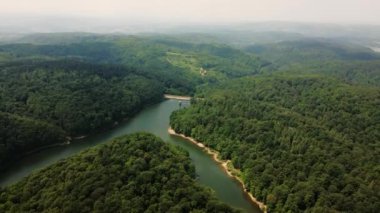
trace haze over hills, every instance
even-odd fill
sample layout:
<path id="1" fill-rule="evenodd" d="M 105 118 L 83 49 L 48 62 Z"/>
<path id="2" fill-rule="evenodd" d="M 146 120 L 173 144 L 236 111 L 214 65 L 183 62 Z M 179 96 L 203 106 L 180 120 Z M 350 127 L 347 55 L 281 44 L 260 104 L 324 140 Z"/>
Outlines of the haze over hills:
<path id="1" fill-rule="evenodd" d="M 216 42 L 223 43 L 227 42 L 232 45 L 241 46 L 258 43 L 267 43 L 297 40 L 305 38 L 309 38 L 328 39 L 339 42 L 346 41 L 367 46 L 376 48 L 380 47 L 380 25 L 340 24 L 274 21 L 258 22 L 226 23 L 213 23 L 205 22 L 201 23 L 171 22 L 158 21 L 135 19 L 138 21 L 131 21 L 127 19 L 96 18 L 68 16 L 25 17 L 13 18 L 13 19 L 3 15 L 2 20 L 9 20 L 6 22 L 0 22 L 0 42 L 4 43 L 15 42 L 34 42 L 30 37 L 40 37 L 42 33 L 67 33 L 77 32 L 78 36 L 83 37 L 92 37 L 100 34 L 104 34 L 117 36 L 124 35 L 140 35 L 159 34 L 170 35 L 183 38 L 183 36 L 188 35 L 188 41 L 201 42 Z"/>

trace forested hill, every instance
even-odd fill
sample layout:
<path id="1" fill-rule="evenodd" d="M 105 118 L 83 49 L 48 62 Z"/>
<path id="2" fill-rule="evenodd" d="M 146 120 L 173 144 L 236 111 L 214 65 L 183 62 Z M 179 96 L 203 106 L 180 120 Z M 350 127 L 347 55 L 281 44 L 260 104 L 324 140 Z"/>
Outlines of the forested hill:
<path id="1" fill-rule="evenodd" d="M 249 75 L 257 74 L 264 63 L 252 54 L 226 45 L 218 44 L 195 44 L 186 42 L 186 40 L 173 40 L 165 37 L 153 36 L 120 36 L 118 37 L 100 36 L 96 39 L 74 40 L 68 43 L 32 44 L 9 44 L 0 46 L 0 64 L 3 59 L 7 61 L 11 60 L 43 58 L 62 58 L 73 57 L 97 64 L 101 63 L 123 65 L 134 67 L 164 84 L 168 93 L 177 94 L 192 94 L 196 86 L 202 83 L 212 82 Z M 68 34 L 66 37 L 76 36 Z M 201 70 L 207 71 L 202 73 Z M 50 36 L 54 37 L 54 33 Z"/>
<path id="2" fill-rule="evenodd" d="M 165 143 L 160 139 L 150 134 L 144 133 L 136 133 L 115 139 L 111 142 L 94 147 L 74 156 L 56 163 L 42 170 L 30 175 L 14 185 L 0 189 L 0 212 L 129 212 L 233 212 L 237 211 L 218 201 L 211 191 L 201 186 L 195 182 L 195 170 L 186 152 Z"/>
<path id="3" fill-rule="evenodd" d="M 145 105 L 161 100 L 164 90 L 163 86 L 160 82 L 145 77 L 132 68 L 127 68 L 120 66 L 92 64 L 70 59 L 68 60 L 40 61 L 34 63 L 29 61 L 1 66 L 0 78 L 1 86 L 0 94 L 2 100 L 0 104 L 0 111 L 41 119 L 53 123 L 66 131 L 72 135 L 85 134 L 100 128 L 105 125 L 112 125 L 114 121 L 128 117 Z"/>
<path id="4" fill-rule="evenodd" d="M 5 169 L 8 164 L 28 152 L 58 143 L 64 143 L 68 137 L 87 135 L 116 125 L 118 121 L 129 118 L 145 106 L 161 101 L 164 93 L 196 96 L 191 107 L 177 111 L 171 117 L 171 125 L 178 132 L 193 137 L 220 152 L 223 158 L 232 160 L 233 165 L 242 171 L 240 175 L 253 195 L 268 205 L 269 211 L 313 212 L 376 212 L 380 207 L 380 152 L 379 148 L 380 134 L 380 56 L 369 49 L 346 43 L 333 43 L 323 40 L 307 39 L 277 42 L 278 37 L 271 44 L 240 44 L 234 47 L 189 35 L 167 36 L 163 35 L 119 36 L 104 35 L 84 36 L 80 34 L 61 34 L 52 39 L 48 34 L 35 38 L 45 44 L 29 43 L 7 44 L 0 45 L 0 170 Z M 160 144 L 153 136 L 135 135 L 83 153 L 34 174 L 14 186 L 4 189 L 0 194 L 0 211 L 55 211 L 59 209 L 109 212 L 122 211 L 127 207 L 139 211 L 143 208 L 153 212 L 189 212 L 216 212 L 231 211 L 228 207 L 218 204 L 211 194 L 193 183 L 193 170 L 186 159 L 172 148 Z"/>
<path id="5" fill-rule="evenodd" d="M 67 139 L 67 134 L 60 128 L 56 126 L 45 121 L 38 120 L 7 113 L 0 112 L 0 170 L 4 169 L 8 164 L 10 162 L 33 150 L 35 150 L 41 147 L 48 146 L 54 144 L 64 143 Z"/>
<path id="6" fill-rule="evenodd" d="M 327 61 L 332 59 L 351 60 L 373 60 L 380 59 L 380 55 L 370 50 L 369 48 L 342 41 L 323 39 L 309 38 L 302 39 L 291 41 L 284 41 L 276 43 L 251 45 L 245 48 L 247 51 L 268 57 L 272 60 L 280 63 L 281 64 L 288 63 L 286 64 L 297 62 L 301 63 L 307 61 L 307 62 L 314 61 Z M 289 54 L 284 55 L 285 52 Z"/>
<path id="7" fill-rule="evenodd" d="M 61 137 L 63 131 L 66 136 L 76 136 L 89 134 L 106 127 L 111 127 L 115 122 L 130 117 L 145 106 L 160 101 L 164 91 L 164 86 L 156 80 L 145 77 L 132 68 L 110 65 L 99 65 L 90 64 L 76 60 L 69 59 L 65 60 L 44 60 L 35 62 L 25 61 L 14 62 L 1 65 L 0 70 L 0 112 L 8 113 L 0 116 L 1 133 L 0 148 L 2 155 L 0 162 L 0 169 L 5 167 L 5 159 L 14 159 L 33 149 L 37 149 L 42 146 L 65 142 Z M 53 135 L 59 136 L 54 139 Z"/>
<path id="8" fill-rule="evenodd" d="M 61 135 L 63 130 L 67 136 L 78 136 L 90 134 L 100 129 L 114 125 L 115 121 L 130 117 L 144 106 L 158 102 L 162 97 L 164 93 L 192 95 L 198 85 L 209 83 L 218 82 L 233 78 L 257 74 L 262 65 L 259 59 L 251 54 L 225 45 L 215 44 L 195 44 L 156 37 L 118 36 L 112 37 L 102 36 L 79 39 L 69 39 L 72 34 L 67 34 L 68 40 L 73 41 L 67 43 L 31 44 L 5 44 L 0 46 L 0 111 L 8 115 L 0 117 L 2 126 L 11 125 L 15 128 L 27 129 L 29 124 L 36 122 L 54 126 L 55 135 Z M 22 131 L 3 128 L 0 143 L 0 153 L 4 153 L 4 159 L 14 159 L 33 149 L 38 149 L 43 145 L 49 145 L 63 142 L 62 137 L 47 140 L 42 134 L 36 134 L 33 140 L 20 140 L 28 135 Z M 0 160 L 0 169 L 5 168 L 4 161 Z M 35 131 L 43 132 L 44 128 Z M 49 35 L 44 35 L 48 41 Z"/>
<path id="9" fill-rule="evenodd" d="M 369 48 L 353 44 L 340 41 L 323 39 L 308 39 L 279 42 L 277 43 L 252 45 L 245 48 L 245 50 L 271 62 L 263 72 L 271 72 L 298 73 L 314 73 L 323 74 L 327 76 L 333 76 L 349 83 L 367 85 L 380 86 L 380 54 L 373 51 Z"/>
<path id="10" fill-rule="evenodd" d="M 242 171 L 241 175 L 248 188 L 255 197 L 267 204 L 270 212 L 302 212 L 306 211 L 323 212 L 376 212 L 380 207 L 380 163 L 379 159 L 380 151 L 379 143 L 380 139 L 380 91 L 378 87 L 354 86 L 324 76 L 306 75 L 293 76 L 288 74 L 235 80 L 218 86 L 205 88 L 196 94 L 200 99 L 194 99 L 191 107 L 174 112 L 171 117 L 171 126 L 178 132 L 192 137 L 219 151 L 223 158 L 232 160 L 234 166 Z"/>

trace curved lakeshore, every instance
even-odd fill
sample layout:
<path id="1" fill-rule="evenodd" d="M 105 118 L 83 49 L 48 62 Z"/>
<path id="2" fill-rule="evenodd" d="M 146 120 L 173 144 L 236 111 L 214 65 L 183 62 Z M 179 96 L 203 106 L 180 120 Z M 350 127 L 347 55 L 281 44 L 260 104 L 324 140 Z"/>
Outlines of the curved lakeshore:
<path id="1" fill-rule="evenodd" d="M 210 155 L 198 147 L 203 145 L 194 146 L 192 143 L 185 142 L 186 139 L 179 137 L 174 137 L 168 134 L 169 120 L 171 113 L 174 111 L 190 105 L 190 101 L 185 101 L 173 100 L 167 99 L 157 104 L 151 105 L 145 108 L 128 119 L 121 122 L 112 128 L 103 131 L 99 131 L 95 134 L 91 134 L 84 138 L 72 141 L 69 145 L 62 145 L 44 149 L 26 156 L 15 162 L 5 171 L 0 174 L 0 187 L 8 186 L 13 184 L 35 171 L 45 168 L 50 165 L 98 144 L 105 143 L 115 138 L 123 135 L 141 131 L 150 132 L 160 137 L 166 142 L 182 148 L 187 151 L 195 167 L 195 171 L 197 175 L 197 182 L 213 190 L 219 200 L 246 213 L 258 213 L 262 212 L 258 205 L 254 204 L 248 196 L 242 189 L 241 183 L 230 177 L 223 169 L 220 164 L 210 157 Z"/>
<path id="2" fill-rule="evenodd" d="M 247 189 L 243 181 L 239 176 L 235 175 L 232 173 L 231 169 L 234 169 L 232 164 L 230 160 L 223 160 L 219 158 L 219 154 L 217 151 L 205 146 L 204 144 L 200 142 L 195 140 L 194 138 L 186 136 L 186 135 L 175 132 L 175 130 L 170 127 L 168 129 L 168 133 L 171 135 L 177 136 L 182 138 L 196 145 L 201 148 L 205 151 L 210 155 L 212 156 L 213 160 L 220 164 L 226 174 L 231 177 L 237 180 L 240 184 L 244 191 L 248 196 L 250 199 L 250 201 L 257 205 L 261 210 L 265 213 L 267 212 L 267 208 L 265 204 L 257 200 Z M 230 164 L 232 168 L 229 168 L 228 164 Z"/>
<path id="3" fill-rule="evenodd" d="M 56 143 L 48 145 L 43 146 L 29 151 L 21 155 L 21 158 L 23 158 L 27 156 L 44 150 L 57 147 L 62 146 L 70 145 L 71 142 L 68 139 L 68 141 L 61 143 Z"/>

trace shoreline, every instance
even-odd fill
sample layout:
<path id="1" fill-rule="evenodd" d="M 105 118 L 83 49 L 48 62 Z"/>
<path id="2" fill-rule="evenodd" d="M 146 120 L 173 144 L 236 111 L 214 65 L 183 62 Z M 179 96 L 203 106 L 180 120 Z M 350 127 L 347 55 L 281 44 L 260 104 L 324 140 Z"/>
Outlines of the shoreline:
<path id="1" fill-rule="evenodd" d="M 80 141 L 89 137 L 96 136 L 97 134 L 106 132 L 111 130 L 115 128 L 121 124 L 128 121 L 131 117 L 133 117 L 143 110 L 141 109 L 136 111 L 135 111 L 128 117 L 122 118 L 124 119 L 114 121 L 113 125 L 105 126 L 98 129 L 96 133 L 90 133 L 87 135 L 82 135 L 72 136 L 66 135 L 66 141 L 61 143 L 55 143 L 47 145 L 42 146 L 28 151 L 22 154 L 20 154 L 19 159 L 21 159 L 29 156 L 42 151 L 62 146 L 67 146 L 73 143 Z M 162 98 L 161 101 L 143 106 L 143 109 L 151 105 L 156 104 L 162 102 Z"/>
<path id="2" fill-rule="evenodd" d="M 54 148 L 56 147 L 69 145 L 71 143 L 68 139 L 68 141 L 61 143 L 56 143 L 48 145 L 43 146 L 29 151 L 21 155 L 21 158 L 27 157 L 28 156 L 39 152 L 47 149 Z"/>
<path id="3" fill-rule="evenodd" d="M 164 94 L 164 98 L 167 99 L 181 100 L 186 101 L 190 101 L 192 97 L 188 96 L 181 96 L 166 94 Z"/>
<path id="4" fill-rule="evenodd" d="M 175 132 L 175 130 L 170 127 L 168 129 L 168 133 L 171 135 L 177 136 L 182 138 L 196 145 L 201 148 L 205 151 L 207 152 L 207 154 L 211 155 L 214 161 L 218 163 L 223 169 L 224 172 L 229 176 L 233 178 L 239 182 L 243 190 L 248 196 L 249 197 L 251 202 L 255 204 L 265 213 L 267 213 L 267 206 L 263 203 L 257 200 L 247 189 L 242 179 L 236 175 L 234 175 L 228 165 L 232 162 L 229 160 L 223 160 L 219 158 L 219 154 L 217 151 L 205 146 L 204 144 L 198 141 L 197 141 L 193 138 L 186 136 L 186 135 Z M 233 167 L 232 165 L 232 169 L 234 169 Z"/>

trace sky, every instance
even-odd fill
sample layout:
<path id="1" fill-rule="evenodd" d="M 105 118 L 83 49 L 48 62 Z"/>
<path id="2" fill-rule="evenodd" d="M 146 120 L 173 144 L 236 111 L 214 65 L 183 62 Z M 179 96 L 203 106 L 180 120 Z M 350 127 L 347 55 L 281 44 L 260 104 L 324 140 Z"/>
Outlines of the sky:
<path id="1" fill-rule="evenodd" d="M 66 17 L 84 17 L 106 19 L 121 19 L 131 21 L 135 20 L 169 22 L 212 23 L 276 21 L 314 22 L 323 23 L 366 24 L 371 24 L 380 25 L 380 0 L 0 0 L 0 15 L 10 17 L 30 16 L 37 17 L 57 16 Z M 8 21 L 5 19 L 0 19 L 0 23 Z"/>

